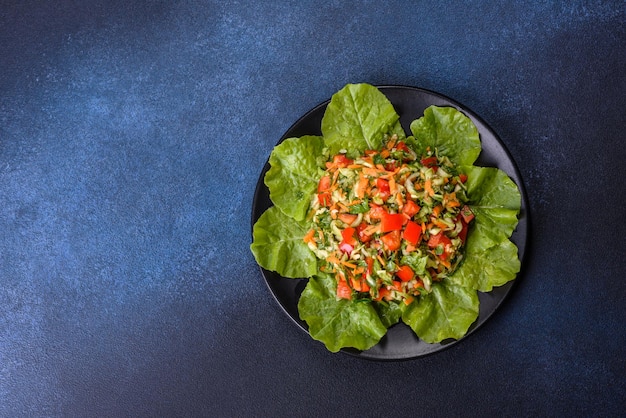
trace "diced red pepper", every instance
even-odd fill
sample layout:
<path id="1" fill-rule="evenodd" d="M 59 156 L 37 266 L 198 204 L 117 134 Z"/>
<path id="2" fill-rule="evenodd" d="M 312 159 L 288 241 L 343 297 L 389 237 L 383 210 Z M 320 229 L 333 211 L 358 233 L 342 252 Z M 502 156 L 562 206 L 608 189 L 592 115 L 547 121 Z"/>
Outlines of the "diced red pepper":
<path id="1" fill-rule="evenodd" d="M 395 274 L 401 281 L 406 282 L 410 281 L 414 276 L 414 271 L 408 266 L 403 264 Z"/>
<path id="2" fill-rule="evenodd" d="M 468 176 L 466 174 L 462 173 L 460 174 L 459 175 L 459 180 L 463 183 L 465 183 L 467 180 Z"/>
<path id="3" fill-rule="evenodd" d="M 352 246 L 353 248 L 357 243 L 357 241 L 354 235 L 355 235 L 356 229 L 353 227 L 348 227 L 344 229 L 341 232 L 343 239 L 342 243 L 343 242 Z"/>
<path id="4" fill-rule="evenodd" d="M 395 230 L 386 234 L 381 237 L 381 241 L 382 241 L 386 249 L 390 251 L 394 251 L 398 250 L 401 246 L 401 235 L 399 230 Z"/>
<path id="5" fill-rule="evenodd" d="M 414 245 L 418 244 L 420 240 L 422 232 L 422 229 L 420 225 L 412 221 L 408 221 L 403 233 L 403 238 L 409 242 Z"/>
<path id="6" fill-rule="evenodd" d="M 406 220 L 405 216 L 402 214 L 391 214 L 386 212 L 382 215 L 380 227 L 380 231 L 384 233 L 384 232 L 397 231 L 401 230 Z"/>

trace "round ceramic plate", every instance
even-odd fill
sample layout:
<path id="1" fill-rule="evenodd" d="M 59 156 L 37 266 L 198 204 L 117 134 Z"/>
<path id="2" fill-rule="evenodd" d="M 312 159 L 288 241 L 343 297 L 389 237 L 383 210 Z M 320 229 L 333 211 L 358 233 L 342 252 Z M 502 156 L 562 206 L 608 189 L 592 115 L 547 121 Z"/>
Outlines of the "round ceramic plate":
<path id="1" fill-rule="evenodd" d="M 518 186 L 522 197 L 519 223 L 511 238 L 518 248 L 519 258 L 523 261 L 528 235 L 528 204 L 521 177 L 513 160 L 504 145 L 492 129 L 472 111 L 459 103 L 438 93 L 414 87 L 398 86 L 378 86 L 379 90 L 389 99 L 400 116 L 400 120 L 405 132 L 410 133 L 410 123 L 423 115 L 424 110 L 430 105 L 455 107 L 471 119 L 478 129 L 482 145 L 482 151 L 475 165 L 499 168 L 508 174 Z M 387 333 L 378 344 L 368 350 L 342 349 L 343 352 L 363 358 L 377 360 L 400 360 L 414 358 L 438 352 L 465 339 L 487 321 L 507 297 L 515 281 L 510 282 L 487 293 L 479 293 L 480 307 L 478 319 L 473 323 L 464 337 L 458 340 L 448 340 L 435 344 L 422 342 L 406 324 L 399 323 L 389 328 Z M 303 330 L 308 333 L 306 323 L 299 318 L 297 306 L 299 298 L 308 279 L 290 279 L 282 277 L 277 273 L 261 269 L 268 287 L 276 300 L 291 319 Z M 321 123 L 328 101 L 319 105 L 305 114 L 284 134 L 279 143 L 287 138 L 308 135 L 321 135 Z M 272 206 L 268 190 L 263 181 L 269 166 L 267 162 L 258 179 L 252 209 L 252 226 L 265 210 Z"/>

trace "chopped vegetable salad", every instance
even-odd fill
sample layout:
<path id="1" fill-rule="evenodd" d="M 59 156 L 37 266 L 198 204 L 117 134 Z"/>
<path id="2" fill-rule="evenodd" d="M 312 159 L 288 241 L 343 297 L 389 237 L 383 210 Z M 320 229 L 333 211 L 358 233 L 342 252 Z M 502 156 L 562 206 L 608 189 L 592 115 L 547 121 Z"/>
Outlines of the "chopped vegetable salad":
<path id="1" fill-rule="evenodd" d="M 334 275 L 337 285 L 337 297 L 341 299 L 368 298 L 377 301 L 394 301 L 409 304 L 423 292 L 430 292 L 432 283 L 440 281 L 453 272 L 461 260 L 469 226 L 474 216 L 466 201 L 466 175 L 458 172 L 453 163 L 445 156 L 438 156 L 429 149 L 426 155 L 419 156 L 395 135 L 391 135 L 380 150 L 368 150 L 356 159 L 349 159 L 345 153 L 338 153 L 325 163 L 326 169 L 318 184 L 317 191 L 311 200 L 309 216 L 314 224 L 303 239 L 317 257 L 325 262 L 319 269 Z"/>

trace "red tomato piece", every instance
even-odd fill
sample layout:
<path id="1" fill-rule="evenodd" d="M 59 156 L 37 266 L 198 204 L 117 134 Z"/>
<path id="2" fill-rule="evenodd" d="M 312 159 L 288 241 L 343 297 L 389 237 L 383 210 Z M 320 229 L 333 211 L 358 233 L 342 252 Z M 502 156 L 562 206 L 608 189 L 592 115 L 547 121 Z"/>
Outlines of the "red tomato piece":
<path id="1" fill-rule="evenodd" d="M 364 230 L 368 227 L 367 223 L 363 222 L 362 223 L 358 225 L 356 229 L 359 240 L 364 243 L 369 242 L 372 238 L 372 236 L 367 234 Z"/>
<path id="2" fill-rule="evenodd" d="M 395 146 L 396 150 L 401 151 L 408 152 L 409 150 L 407 146 L 403 141 L 399 141 Z"/>
<path id="3" fill-rule="evenodd" d="M 384 213 L 385 214 L 386 213 L 385 209 L 381 206 L 376 205 L 370 203 L 370 207 L 369 214 L 370 219 L 378 220 L 382 219 Z"/>
<path id="4" fill-rule="evenodd" d="M 333 157 L 333 164 L 334 164 L 338 167 L 344 168 L 348 166 L 349 165 L 353 164 L 353 160 L 352 160 L 348 158 L 343 154 L 338 154 Z"/>
<path id="5" fill-rule="evenodd" d="M 381 239 L 386 249 L 390 251 L 394 251 L 398 250 L 401 246 L 401 235 L 399 230 L 394 230 L 382 236 Z"/>
<path id="6" fill-rule="evenodd" d="M 433 167 L 437 166 L 438 161 L 436 156 L 432 156 L 430 157 L 422 158 L 421 160 L 421 164 L 426 167 Z"/>
<path id="7" fill-rule="evenodd" d="M 331 205 L 331 194 L 327 192 L 323 192 L 318 194 L 318 200 L 320 204 L 321 205 L 327 207 Z"/>
<path id="8" fill-rule="evenodd" d="M 389 183 L 386 179 L 378 178 L 376 180 L 376 186 L 378 190 L 378 195 L 383 199 L 387 199 L 390 195 L 390 190 Z"/>
<path id="9" fill-rule="evenodd" d="M 379 301 L 383 299 L 387 300 L 391 299 L 390 297 L 390 293 L 389 289 L 383 287 L 379 289 L 378 293 L 378 297 L 374 298 L 375 301 Z"/>
<path id="10" fill-rule="evenodd" d="M 463 218 L 464 222 L 468 224 L 473 220 L 475 216 L 471 209 L 468 205 L 464 205 L 460 213 Z"/>
<path id="11" fill-rule="evenodd" d="M 444 260 L 448 257 L 451 250 L 450 248 L 452 244 L 450 239 L 446 236 L 445 236 L 443 232 L 438 233 L 440 234 L 433 235 L 429 238 L 428 243 L 429 248 L 435 248 L 441 245 L 444 252 L 438 256 Z"/>
<path id="12" fill-rule="evenodd" d="M 352 296 L 352 290 L 347 283 L 345 279 L 341 278 L 340 278 L 337 283 L 337 291 L 336 293 L 338 298 L 343 299 L 351 300 Z"/>
<path id="13" fill-rule="evenodd" d="M 415 203 L 415 202 L 411 200 L 407 200 L 403 207 L 402 212 L 407 215 L 407 216 L 412 217 L 420 211 L 420 206 Z"/>
<path id="14" fill-rule="evenodd" d="M 395 171 L 398 167 L 397 166 L 397 162 L 395 161 L 388 163 L 384 165 L 385 170 L 391 172 Z"/>
<path id="15" fill-rule="evenodd" d="M 395 274 L 401 281 L 406 282 L 410 281 L 414 276 L 414 271 L 408 266 L 403 264 Z"/>
<path id="16" fill-rule="evenodd" d="M 326 175 L 321 178 L 318 184 L 318 193 L 324 192 L 325 191 L 329 189 L 331 185 L 331 180 L 330 176 Z"/>

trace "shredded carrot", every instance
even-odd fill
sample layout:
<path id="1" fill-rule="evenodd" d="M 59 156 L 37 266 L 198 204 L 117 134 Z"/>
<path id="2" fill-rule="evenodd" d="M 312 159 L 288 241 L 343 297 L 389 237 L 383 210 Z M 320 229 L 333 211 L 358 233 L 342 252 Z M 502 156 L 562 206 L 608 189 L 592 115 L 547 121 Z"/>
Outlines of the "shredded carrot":
<path id="1" fill-rule="evenodd" d="M 427 192 L 430 196 L 434 196 L 435 193 L 433 189 L 432 188 L 432 183 L 431 179 L 427 179 L 425 182 L 424 187 Z"/>
<path id="2" fill-rule="evenodd" d="M 389 150 L 385 149 L 383 149 L 380 153 L 380 154 L 382 158 L 386 158 L 389 157 L 390 153 Z"/>
<path id="3" fill-rule="evenodd" d="M 434 207 L 432 211 L 432 215 L 436 218 L 439 217 L 440 214 L 442 210 L 442 206 L 438 205 Z"/>
<path id="4" fill-rule="evenodd" d="M 353 269 L 357 267 L 358 266 L 354 264 L 346 261 L 341 261 L 340 259 L 340 263 L 346 267 Z"/>
<path id="5" fill-rule="evenodd" d="M 408 306 L 410 304 L 414 301 L 414 299 L 411 295 L 407 296 L 403 299 L 404 304 Z"/>
<path id="6" fill-rule="evenodd" d="M 349 210 L 349 208 L 347 206 L 340 202 L 337 202 L 337 206 L 339 207 L 342 212 L 348 212 Z"/>
<path id="7" fill-rule="evenodd" d="M 389 190 L 392 195 L 397 193 L 397 187 L 395 179 L 392 175 L 388 180 L 389 184 Z"/>
<path id="8" fill-rule="evenodd" d="M 315 229 L 312 229 L 308 231 L 303 238 L 304 243 L 315 242 L 313 238 L 315 234 Z"/>
<path id="9" fill-rule="evenodd" d="M 359 177 L 359 180 L 357 184 L 356 193 L 357 197 L 362 198 L 365 196 L 365 193 L 369 184 L 369 180 L 362 172 Z"/>
<path id="10" fill-rule="evenodd" d="M 375 168 L 365 167 L 364 167 L 362 171 L 365 175 L 376 178 L 377 177 L 380 175 L 380 170 Z"/>
<path id="11" fill-rule="evenodd" d="M 352 273 L 356 276 L 356 275 L 361 274 L 365 272 L 365 268 L 358 266 L 354 269 Z"/>

